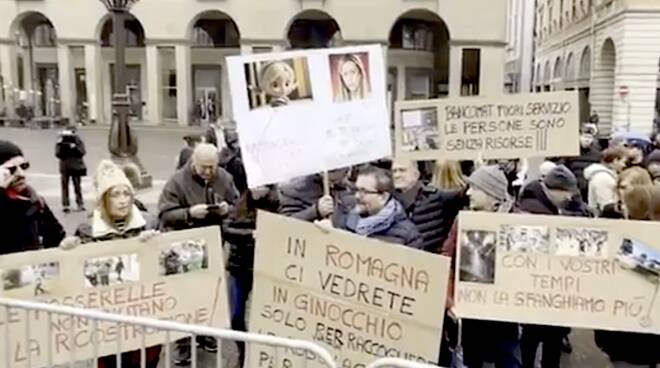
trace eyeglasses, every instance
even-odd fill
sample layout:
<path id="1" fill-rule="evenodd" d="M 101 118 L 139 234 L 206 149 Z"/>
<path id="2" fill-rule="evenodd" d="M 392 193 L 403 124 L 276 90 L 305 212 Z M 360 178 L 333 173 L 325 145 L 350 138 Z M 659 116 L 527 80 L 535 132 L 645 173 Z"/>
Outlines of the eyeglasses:
<path id="1" fill-rule="evenodd" d="M 23 163 L 18 165 L 7 167 L 6 168 L 12 176 L 13 175 L 14 175 L 18 169 L 19 167 L 22 171 L 26 171 L 30 168 L 30 164 L 29 162 L 25 162 Z"/>
<path id="2" fill-rule="evenodd" d="M 380 194 L 383 192 L 379 191 L 374 191 L 366 189 L 361 188 L 357 188 L 356 190 L 356 194 L 362 195 L 371 194 Z"/>

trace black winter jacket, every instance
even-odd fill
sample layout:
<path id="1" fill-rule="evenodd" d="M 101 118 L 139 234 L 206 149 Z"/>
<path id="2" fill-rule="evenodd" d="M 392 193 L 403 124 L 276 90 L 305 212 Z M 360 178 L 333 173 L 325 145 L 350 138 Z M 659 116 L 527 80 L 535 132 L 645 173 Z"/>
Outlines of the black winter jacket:
<path id="1" fill-rule="evenodd" d="M 576 216 L 581 217 L 593 217 L 586 204 L 582 201 L 581 197 L 577 195 L 566 204 L 561 210 L 547 197 L 540 181 L 535 181 L 530 183 L 525 187 L 520 195 L 518 202 L 518 207 L 520 211 L 533 214 L 548 215 Z"/>
<path id="2" fill-rule="evenodd" d="M 0 233 L 2 237 L 0 244 L 0 255 L 56 247 L 60 244 L 65 235 L 65 231 L 44 200 L 31 188 L 29 187 L 18 196 L 0 188 Z"/>
<path id="3" fill-rule="evenodd" d="M 395 197 L 403 206 L 409 218 L 416 226 L 422 237 L 422 249 L 432 252 L 438 251 L 437 250 L 447 237 L 453 223 L 458 213 L 463 207 L 464 197 L 461 196 L 463 192 L 444 192 L 434 187 L 419 183 L 411 190 L 413 193 L 404 193 L 396 192 Z"/>
<path id="4" fill-rule="evenodd" d="M 599 163 L 601 160 L 601 154 L 595 144 L 587 148 L 581 148 L 580 157 L 563 158 L 564 165 L 575 174 L 582 198 L 588 198 L 588 181 L 584 176 L 584 170 L 589 166 L 595 163 Z"/>
<path id="5" fill-rule="evenodd" d="M 59 169 L 61 174 L 75 176 L 87 176 L 87 169 L 83 159 L 86 153 L 86 149 L 83 141 L 76 135 L 62 135 L 58 140 L 55 149 L 55 154 L 59 161 Z"/>
<path id="6" fill-rule="evenodd" d="M 317 205 L 318 200 L 323 196 L 323 178 L 319 175 L 313 175 L 295 179 L 287 183 L 280 186 L 279 191 L 280 208 L 279 213 L 285 216 L 292 217 L 301 220 L 310 222 L 322 219 L 318 212 Z M 355 205 L 356 201 L 349 184 L 346 183 L 342 185 L 336 185 L 331 188 L 331 194 L 335 201 L 335 210 L 331 219 L 334 227 L 340 227 L 346 222 L 346 218 Z"/>

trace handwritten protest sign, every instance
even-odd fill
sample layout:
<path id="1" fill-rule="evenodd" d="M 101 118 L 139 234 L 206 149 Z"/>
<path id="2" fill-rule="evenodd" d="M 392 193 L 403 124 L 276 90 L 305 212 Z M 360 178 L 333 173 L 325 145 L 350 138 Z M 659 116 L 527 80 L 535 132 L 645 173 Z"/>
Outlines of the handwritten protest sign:
<path id="1" fill-rule="evenodd" d="M 125 315 L 140 316 L 223 328 L 228 326 L 228 307 L 219 232 L 217 228 L 206 228 L 158 235 L 145 244 L 136 239 L 112 241 L 87 245 L 68 251 L 56 249 L 0 256 L 0 271 L 2 275 L 4 297 L 34 300 L 52 304 L 87 308 Z M 60 315 L 53 315 L 49 324 L 46 313 L 28 312 L 30 336 L 26 339 L 26 311 L 12 310 L 9 315 L 0 312 L 0 327 L 3 343 L 0 349 L 0 361 L 5 362 L 6 354 L 10 354 L 10 360 L 16 368 L 27 367 L 28 357 L 33 367 L 46 366 L 49 353 L 55 365 L 70 361 L 73 350 L 77 361 L 92 358 L 94 354 L 94 342 L 98 342 L 98 356 L 116 355 L 119 338 L 122 352 L 140 349 L 142 340 L 142 329 L 138 327 L 99 322 L 96 331 L 92 321 Z M 144 331 L 146 347 L 165 342 L 165 333 L 148 329 Z M 184 335 L 172 332 L 170 338 L 175 339 Z M 4 336 L 7 321 L 9 336 Z M 198 291 L 191 293 L 191 284 Z"/>
<path id="2" fill-rule="evenodd" d="M 340 367 L 362 367 L 381 356 L 391 356 L 422 362 L 436 362 L 438 357 L 450 260 L 444 257 L 373 240 L 336 230 L 325 231 L 312 224 L 266 213 L 259 213 L 258 218 L 255 264 L 255 285 L 251 307 L 250 331 L 318 342 L 333 351 Z M 320 362 L 297 351 L 276 351 L 266 346 L 250 346 L 248 367 L 321 367 Z"/>
<path id="3" fill-rule="evenodd" d="M 396 125 L 396 157 L 418 160 L 431 160 L 440 158 L 462 160 L 474 159 L 480 156 L 485 159 L 507 159 L 546 156 L 573 156 L 579 154 L 579 105 L 577 92 L 555 92 L 551 93 L 516 95 L 509 95 L 493 98 L 481 98 L 473 97 L 397 102 L 395 115 Z"/>
<path id="4" fill-rule="evenodd" d="M 660 286 L 660 243 L 657 236 L 660 227 L 657 223 L 568 217 L 554 217 L 531 215 L 510 215 L 487 213 L 461 212 L 459 219 L 459 246 L 455 293 L 456 313 L 461 317 L 537 324 L 651 333 L 660 333 L 660 301 L 657 297 Z"/>
<path id="5" fill-rule="evenodd" d="M 385 70 L 382 47 L 368 46 L 237 56 L 227 58 L 234 117 L 236 121 L 249 187 L 281 182 L 297 177 L 371 161 L 391 155 L 391 136 L 385 94 Z"/>

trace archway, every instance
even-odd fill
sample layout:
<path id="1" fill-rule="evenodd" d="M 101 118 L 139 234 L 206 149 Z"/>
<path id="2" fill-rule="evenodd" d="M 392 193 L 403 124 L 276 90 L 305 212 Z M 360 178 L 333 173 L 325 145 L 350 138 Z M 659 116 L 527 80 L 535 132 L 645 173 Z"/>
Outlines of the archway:
<path id="1" fill-rule="evenodd" d="M 535 82 L 535 91 L 537 92 L 541 92 L 542 88 L 542 78 L 541 69 L 541 65 L 540 63 L 536 66 L 534 78 Z"/>
<path id="2" fill-rule="evenodd" d="M 578 79 L 583 80 L 589 80 L 591 72 L 591 51 L 588 46 L 583 49 L 580 61 L 579 74 Z"/>
<path id="3" fill-rule="evenodd" d="M 600 57 L 600 70 L 599 75 L 601 80 L 598 93 L 599 97 L 598 105 L 596 109 L 600 119 L 600 123 L 613 129 L 613 110 L 615 90 L 616 53 L 616 48 L 612 39 L 608 38 L 603 44 Z"/>
<path id="4" fill-rule="evenodd" d="M 287 38 L 289 49 L 302 49 L 331 47 L 339 45 L 342 43 L 341 31 L 339 26 L 335 19 L 327 13 L 320 10 L 306 10 L 296 15 L 291 21 L 287 31 Z"/>
<path id="5" fill-rule="evenodd" d="M 562 61 L 561 57 L 557 57 L 555 60 L 554 64 L 553 73 L 553 82 L 554 86 L 553 90 L 560 90 L 560 86 L 562 82 Z"/>
<path id="6" fill-rule="evenodd" d="M 19 14 L 10 27 L 10 31 L 16 38 L 16 67 L 15 74 L 16 78 L 14 88 L 10 93 L 16 107 L 23 106 L 24 111 L 30 110 L 34 116 L 49 116 L 53 117 L 61 115 L 59 71 L 57 60 L 57 36 L 55 28 L 52 23 L 44 14 L 34 11 Z"/>
<path id="7" fill-rule="evenodd" d="M 549 60 L 545 63 L 543 79 L 544 85 L 544 91 L 548 92 L 549 91 L 551 90 L 551 69 L 550 62 Z"/>
<path id="8" fill-rule="evenodd" d="M 571 88 L 572 89 L 574 88 L 573 83 L 575 79 L 575 74 L 574 53 L 570 52 L 566 60 L 566 63 L 564 69 L 564 77 L 565 87 Z"/>
<path id="9" fill-rule="evenodd" d="M 124 21 L 125 33 L 125 52 L 126 72 L 127 92 L 130 99 L 129 116 L 134 120 L 143 120 L 143 108 L 146 103 L 146 96 L 143 92 L 146 84 L 146 63 L 145 42 L 146 36 L 145 31 L 140 21 L 134 15 L 129 13 Z M 115 93 L 115 73 L 114 26 L 112 17 L 106 16 L 101 20 L 102 24 L 98 38 L 102 48 L 102 60 L 104 66 L 109 64 L 109 68 L 102 71 L 102 76 L 105 99 L 104 108 L 105 116 L 112 117 L 112 97 Z M 106 121 L 111 121 L 109 117 Z"/>
<path id="10" fill-rule="evenodd" d="M 417 9 L 406 12 L 397 19 L 390 30 L 389 41 L 388 62 L 390 81 L 396 82 L 388 88 L 393 100 L 412 99 L 422 99 L 448 95 L 449 89 L 450 32 L 445 22 L 437 14 L 425 9 Z M 474 84 L 478 94 L 478 75 L 473 75 L 471 79 L 464 82 Z M 398 90 L 396 86 L 404 86 L 403 90 Z"/>
<path id="11" fill-rule="evenodd" d="M 580 109 L 580 115 L 581 121 L 587 121 L 591 114 L 591 106 L 590 95 L 591 91 L 590 87 L 591 71 L 591 63 L 592 56 L 590 47 L 586 46 L 583 50 L 580 59 L 577 80 L 577 85 L 579 93 Z"/>
<path id="12" fill-rule="evenodd" d="M 192 96 L 181 96 L 181 98 L 193 99 L 193 122 L 197 124 L 205 124 L 216 121 L 218 117 L 223 116 L 229 109 L 230 104 L 228 86 L 226 79 L 225 57 L 240 54 L 240 31 L 235 21 L 226 13 L 216 10 L 210 10 L 201 13 L 192 20 L 189 29 L 188 36 L 192 44 L 191 54 L 192 74 Z M 176 94 L 168 97 L 173 101 L 163 103 L 163 115 L 167 118 L 177 116 L 176 105 Z M 174 55 L 168 55 L 164 59 L 175 63 Z M 162 73 L 169 72 L 165 69 Z M 172 88 L 176 88 L 175 82 Z"/>

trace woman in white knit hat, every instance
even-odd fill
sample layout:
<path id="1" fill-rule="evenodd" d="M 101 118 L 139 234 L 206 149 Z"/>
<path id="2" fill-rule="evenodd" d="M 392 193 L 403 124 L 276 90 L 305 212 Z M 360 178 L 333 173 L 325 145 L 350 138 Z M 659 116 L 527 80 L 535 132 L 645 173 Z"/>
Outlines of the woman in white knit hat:
<path id="1" fill-rule="evenodd" d="M 96 172 L 95 182 L 97 190 L 97 202 L 89 221 L 80 224 L 76 231 L 75 236 L 64 239 L 60 245 L 61 249 L 72 249 L 83 243 L 97 242 L 137 237 L 142 241 L 146 241 L 157 234 L 157 220 L 147 213 L 140 210 L 136 204 L 133 187 L 123 170 L 109 160 L 104 160 L 99 165 Z M 140 366 L 140 351 L 132 351 L 121 354 L 122 366 L 129 367 Z M 147 348 L 146 367 L 151 368 L 156 368 L 159 362 L 160 346 Z M 103 368 L 114 367 L 116 359 L 114 355 L 99 358 L 97 368 Z"/>

